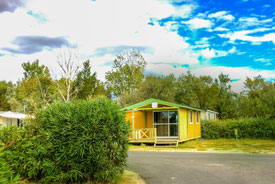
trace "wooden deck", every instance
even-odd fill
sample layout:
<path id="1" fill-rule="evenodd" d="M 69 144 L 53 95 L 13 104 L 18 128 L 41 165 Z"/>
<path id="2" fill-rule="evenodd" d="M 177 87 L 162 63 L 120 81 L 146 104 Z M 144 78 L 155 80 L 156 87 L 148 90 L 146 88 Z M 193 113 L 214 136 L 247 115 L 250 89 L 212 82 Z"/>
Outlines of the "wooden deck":
<path id="1" fill-rule="evenodd" d="M 157 133 L 156 128 L 145 128 L 141 129 L 137 129 L 131 130 L 130 136 L 129 138 L 129 142 L 132 143 L 150 143 L 154 144 L 157 142 L 169 142 L 174 141 L 180 143 L 200 138 L 200 137 L 189 138 L 180 140 L 179 138 L 159 138 L 157 137 Z"/>

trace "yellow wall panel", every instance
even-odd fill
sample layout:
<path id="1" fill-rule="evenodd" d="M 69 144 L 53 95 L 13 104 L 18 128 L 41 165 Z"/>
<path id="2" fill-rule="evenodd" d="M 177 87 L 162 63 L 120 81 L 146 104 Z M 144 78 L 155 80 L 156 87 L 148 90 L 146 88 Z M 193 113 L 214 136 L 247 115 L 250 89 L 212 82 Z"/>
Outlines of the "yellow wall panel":
<path id="1" fill-rule="evenodd" d="M 135 112 L 134 113 L 134 129 L 137 129 L 144 128 L 144 112 L 142 111 L 137 111 Z M 127 112 L 126 116 L 126 120 L 130 120 L 131 124 L 131 130 L 132 128 L 132 112 Z"/>
<path id="2" fill-rule="evenodd" d="M 194 138 L 195 137 L 195 133 L 194 118 L 194 112 L 189 110 L 188 111 L 188 138 Z M 191 122 L 190 117 L 190 112 L 192 112 L 193 116 L 193 120 Z"/>

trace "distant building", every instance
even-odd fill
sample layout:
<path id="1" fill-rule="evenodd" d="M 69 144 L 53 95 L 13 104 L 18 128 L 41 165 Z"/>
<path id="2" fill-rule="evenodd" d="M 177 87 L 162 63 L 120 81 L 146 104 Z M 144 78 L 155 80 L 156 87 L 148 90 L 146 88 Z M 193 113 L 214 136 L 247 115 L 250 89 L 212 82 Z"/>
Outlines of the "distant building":
<path id="1" fill-rule="evenodd" d="M 202 113 L 201 111 L 201 120 L 215 120 L 219 119 L 218 116 L 219 113 L 217 112 L 206 109 L 206 111 L 205 109 Z"/>
<path id="2" fill-rule="evenodd" d="M 0 111 L 0 127 L 4 127 L 15 126 L 20 127 L 23 122 L 23 120 L 28 116 L 25 114 L 16 112 L 6 111 Z"/>

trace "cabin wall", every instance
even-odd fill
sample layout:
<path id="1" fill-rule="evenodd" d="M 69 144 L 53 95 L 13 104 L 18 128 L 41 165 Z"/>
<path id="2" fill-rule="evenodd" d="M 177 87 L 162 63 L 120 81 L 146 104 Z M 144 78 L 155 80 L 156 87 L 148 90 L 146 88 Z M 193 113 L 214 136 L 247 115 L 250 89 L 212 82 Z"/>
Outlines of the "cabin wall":
<path id="1" fill-rule="evenodd" d="M 145 121 L 144 120 L 144 112 L 142 111 L 137 111 L 135 112 L 134 113 L 134 129 L 139 129 L 144 128 Z M 126 118 L 127 122 L 128 120 L 132 123 L 130 125 L 131 129 L 133 129 L 132 124 L 133 124 L 132 121 L 132 112 L 127 112 L 126 114 Z"/>
<path id="2" fill-rule="evenodd" d="M 196 118 L 194 118 L 195 120 L 194 126 L 195 130 L 195 138 L 200 137 L 201 137 L 201 123 L 200 112 L 197 111 L 194 111 L 195 115 L 194 117 Z M 198 112 L 199 113 L 198 118 L 197 120 L 197 114 L 196 113 Z"/>
<path id="3" fill-rule="evenodd" d="M 17 119 L 16 118 L 12 118 L 0 117 L 0 127 L 7 127 L 7 123 L 8 119 L 12 119 L 12 126 L 17 126 Z"/>
<path id="4" fill-rule="evenodd" d="M 187 110 L 185 109 L 180 108 L 179 111 L 179 139 L 182 140 L 187 139 L 188 137 L 188 130 L 187 125 L 188 127 L 187 118 Z"/>
<path id="5" fill-rule="evenodd" d="M 187 116 L 188 122 L 188 137 L 189 139 L 201 137 L 201 114 L 199 114 L 198 121 L 197 123 L 197 119 L 196 112 L 198 111 L 194 111 L 188 110 L 188 118 Z M 191 111 L 192 113 L 193 119 L 191 122 L 190 113 Z"/>

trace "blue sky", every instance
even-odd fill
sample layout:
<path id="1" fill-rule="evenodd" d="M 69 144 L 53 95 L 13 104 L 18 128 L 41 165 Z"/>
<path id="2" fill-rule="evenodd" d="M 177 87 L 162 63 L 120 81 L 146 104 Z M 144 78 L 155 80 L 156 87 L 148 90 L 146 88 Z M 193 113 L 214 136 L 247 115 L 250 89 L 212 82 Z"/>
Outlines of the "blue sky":
<path id="1" fill-rule="evenodd" d="M 86 59 L 91 59 L 93 70 L 97 72 L 99 79 L 104 80 L 105 73 L 111 69 L 112 63 L 116 55 L 133 48 L 140 51 L 148 63 L 146 73 L 161 75 L 167 75 L 172 73 L 178 76 L 190 70 L 197 76 L 206 75 L 217 77 L 221 72 L 229 75 L 232 79 L 231 85 L 235 91 L 241 91 L 245 78 L 260 75 L 267 80 L 275 80 L 275 0 L 238 0 L 234 1 L 220 0 L 131 0 L 118 0 L 114 1 L 104 0 L 58 0 L 37 1 L 33 0 L 2 0 L 0 4 L 0 20 L 1 24 L 0 37 L 0 80 L 11 80 L 15 82 L 23 76 L 22 63 L 39 59 L 41 63 L 49 67 L 54 76 L 58 77 L 59 71 L 56 61 L 56 51 L 62 47 L 70 47 L 77 44 L 80 60 L 79 64 Z"/>

